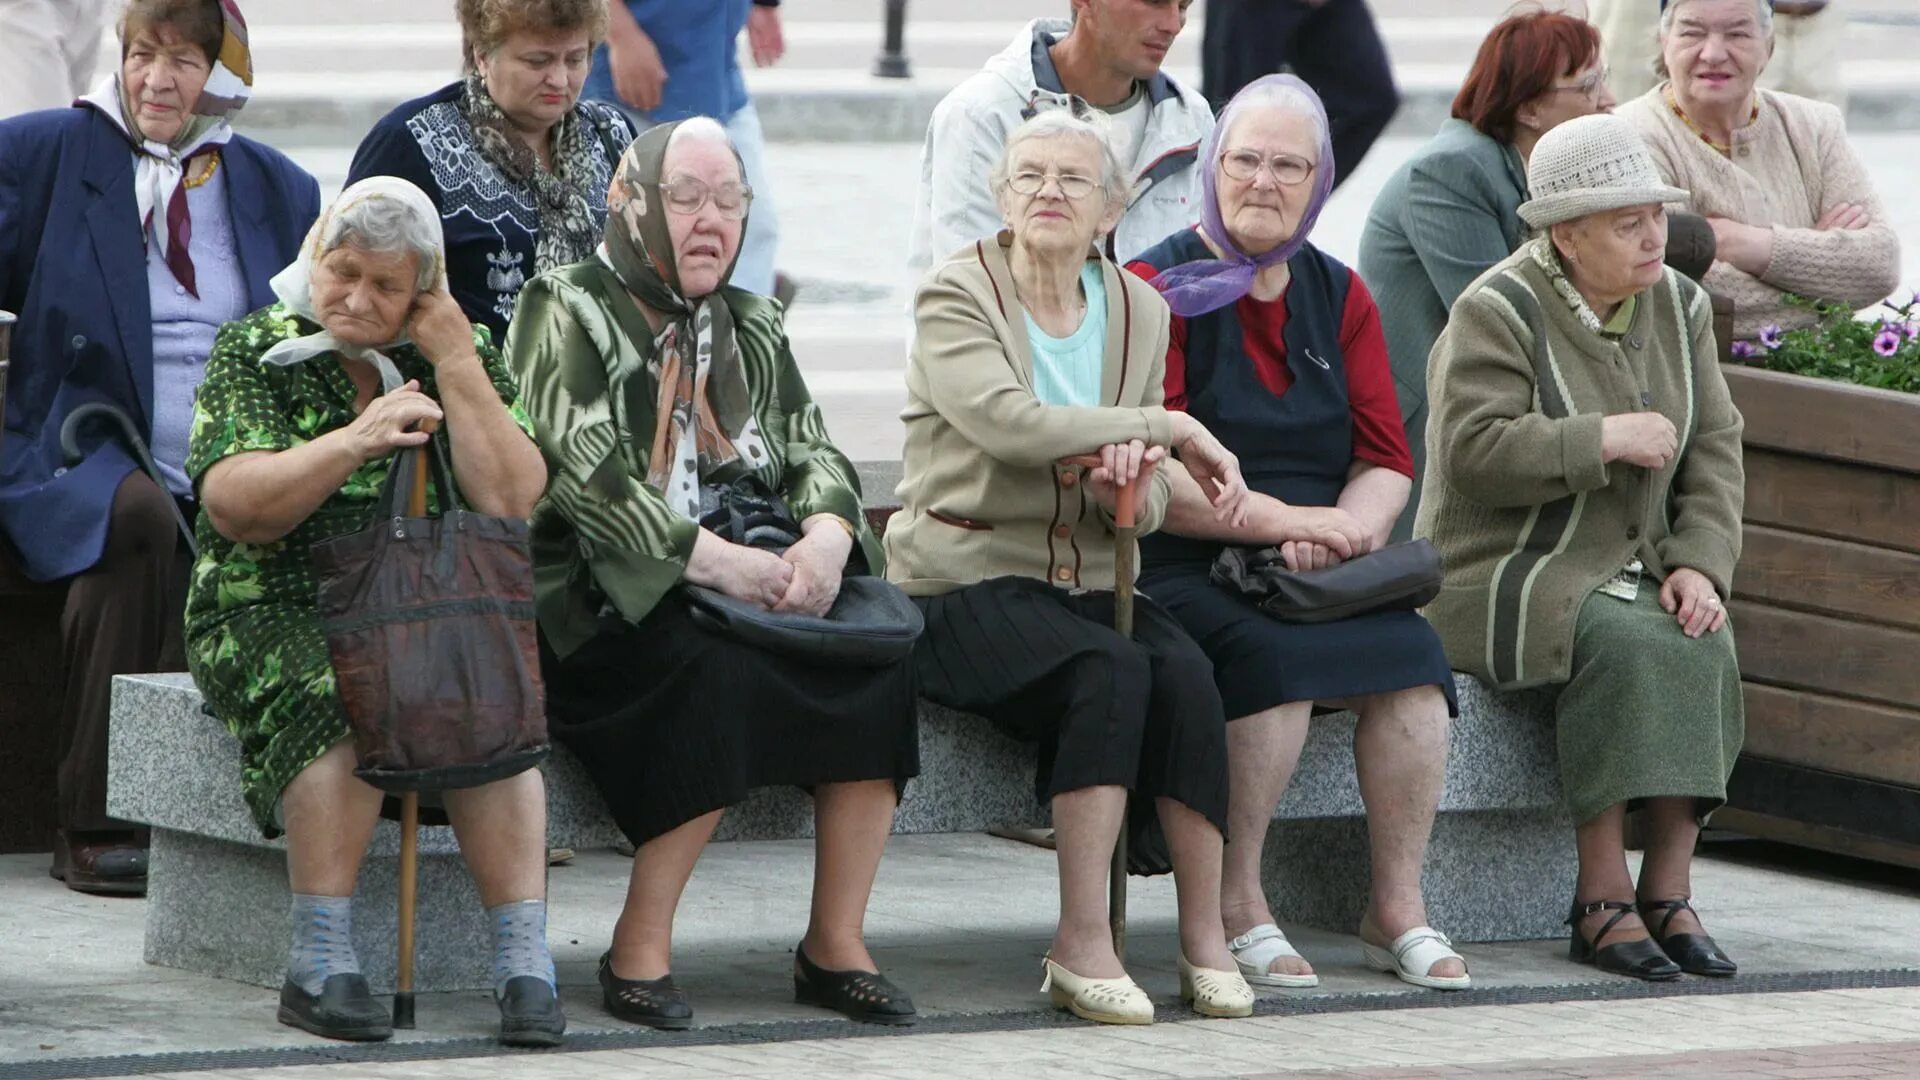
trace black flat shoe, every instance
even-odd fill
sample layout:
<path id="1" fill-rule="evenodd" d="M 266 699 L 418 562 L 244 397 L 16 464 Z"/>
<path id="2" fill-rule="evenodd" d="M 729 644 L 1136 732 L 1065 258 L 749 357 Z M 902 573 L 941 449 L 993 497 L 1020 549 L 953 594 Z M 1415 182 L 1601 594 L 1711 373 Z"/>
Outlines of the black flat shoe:
<path id="1" fill-rule="evenodd" d="M 390 1038 L 393 1030 L 390 1015 L 371 995 L 367 981 L 361 974 L 336 974 L 325 979 L 319 996 L 310 995 L 290 980 L 283 985 L 278 1012 L 278 1021 L 326 1038 L 349 1041 L 380 1041 Z"/>
<path id="2" fill-rule="evenodd" d="M 503 1045 L 522 1047 L 553 1047 L 561 1044 L 566 1030 L 566 1021 L 555 990 L 546 980 L 533 976 L 522 975 L 509 979 L 497 1002 L 501 1015 L 500 1041 Z"/>
<path id="3" fill-rule="evenodd" d="M 807 957 L 802 946 L 795 946 L 795 1001 L 833 1010 L 856 1021 L 887 1025 L 912 1025 L 917 1019 L 917 1012 L 909 996 L 880 974 L 861 971 L 832 971 L 821 968 Z"/>
<path id="4" fill-rule="evenodd" d="M 1687 898 L 1669 900 L 1639 901 L 1637 907 L 1643 917 L 1655 911 L 1666 911 L 1656 927 L 1649 928 L 1666 955 L 1686 973 L 1710 977 L 1730 977 L 1737 973 L 1739 966 L 1724 953 L 1710 936 L 1704 933 L 1679 933 L 1668 936 L 1665 932 L 1675 916 L 1682 910 L 1693 910 Z"/>
<path id="5" fill-rule="evenodd" d="M 1634 912 L 1633 904 L 1619 901 L 1601 900 L 1582 905 L 1576 898 L 1566 924 L 1572 928 L 1568 957 L 1574 962 L 1591 964 L 1604 971 L 1626 975 L 1649 981 L 1666 981 L 1678 978 L 1682 971 L 1651 938 L 1620 942 L 1595 948 L 1595 943 L 1602 939 L 1623 919 Z M 1590 941 L 1581 935 L 1577 920 L 1608 910 L 1616 912 Z"/>
<path id="6" fill-rule="evenodd" d="M 692 1027 L 693 1012 L 687 997 L 673 982 L 671 974 L 650 980 L 629 980 L 618 977 L 611 969 L 611 955 L 609 951 L 601 959 L 597 978 L 603 989 L 603 1003 L 608 1012 L 619 1020 L 663 1030 L 683 1030 Z"/>

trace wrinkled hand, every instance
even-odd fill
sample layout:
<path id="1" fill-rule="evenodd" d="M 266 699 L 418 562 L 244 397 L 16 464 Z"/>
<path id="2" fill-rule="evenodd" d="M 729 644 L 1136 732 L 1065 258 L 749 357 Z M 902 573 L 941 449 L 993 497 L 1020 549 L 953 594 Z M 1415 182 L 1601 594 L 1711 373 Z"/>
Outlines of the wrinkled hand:
<path id="1" fill-rule="evenodd" d="M 342 430 L 362 462 L 388 457 L 401 448 L 426 444 L 430 436 L 426 431 L 413 430 L 422 420 L 441 421 L 443 411 L 431 398 L 420 392 L 418 380 L 411 380 L 394 390 L 373 399 L 354 421 Z"/>
<path id="2" fill-rule="evenodd" d="M 1774 237 L 1772 228 L 1752 225 L 1722 217 L 1708 217 L 1707 220 L 1714 234 L 1716 247 L 1715 258 L 1751 275 L 1757 276 L 1765 272 L 1772 259 Z"/>
<path id="3" fill-rule="evenodd" d="M 794 573 L 793 566 L 774 553 L 729 542 L 702 529 L 687 571 L 687 580 L 764 608 L 774 608 L 785 596 Z"/>
<path id="4" fill-rule="evenodd" d="M 1678 450 L 1677 430 L 1667 417 L 1657 412 L 1637 412 L 1607 416 L 1602 421 L 1602 457 L 1606 462 L 1621 461 L 1651 469 L 1663 468 Z"/>
<path id="5" fill-rule="evenodd" d="M 1085 479 L 1095 500 L 1110 514 L 1116 513 L 1118 488 L 1129 483 L 1136 483 L 1136 492 L 1144 492 L 1145 488 L 1139 481 L 1151 479 L 1154 471 L 1166 457 L 1166 448 L 1146 445 L 1141 439 L 1125 443 L 1107 444 L 1096 453 L 1098 463 L 1092 465 Z M 1135 504 L 1136 510 L 1144 507 L 1144 500 L 1136 493 Z"/>
<path id="6" fill-rule="evenodd" d="M 784 38 L 778 8 L 755 4 L 750 11 L 746 28 L 751 54 L 756 67 L 770 67 L 781 59 L 785 50 Z"/>
<path id="7" fill-rule="evenodd" d="M 1331 560 L 1323 565 L 1332 565 L 1368 553 L 1373 547 L 1373 534 L 1352 514 L 1337 507 L 1294 506 L 1288 508 L 1285 530 L 1288 535 L 1281 545 L 1283 557 L 1290 569 L 1299 569 L 1287 555 L 1287 548 L 1294 547 L 1302 559 L 1309 561 L 1317 557 L 1316 548 L 1325 551 Z"/>
<path id="8" fill-rule="evenodd" d="M 608 64 L 617 96 L 630 107 L 644 113 L 658 108 L 662 101 L 665 83 L 669 77 L 656 45 L 643 31 L 630 35 L 610 36 L 608 40 Z"/>
<path id="9" fill-rule="evenodd" d="M 1249 492 L 1237 459 L 1203 424 L 1182 412 L 1175 412 L 1174 438 L 1180 461 L 1212 504 L 1217 520 L 1237 529 L 1245 525 L 1250 511 Z"/>
<path id="10" fill-rule="evenodd" d="M 1280 545 L 1281 560 L 1290 571 L 1320 569 L 1338 565 L 1345 560 L 1328 545 L 1304 541 L 1289 541 Z"/>
<path id="11" fill-rule="evenodd" d="M 1831 208 L 1821 215 L 1814 227 L 1817 230 L 1854 230 L 1866 228 L 1871 222 L 1865 207 L 1849 203 L 1842 203 Z"/>
<path id="12" fill-rule="evenodd" d="M 458 304 L 451 296 L 444 283 L 433 291 L 420 293 L 408 315 L 408 337 L 435 368 L 446 361 L 476 357 L 472 324 Z"/>
<path id="13" fill-rule="evenodd" d="M 823 616 L 831 609 L 841 588 L 843 571 L 851 549 L 851 541 L 846 532 L 836 525 L 827 524 L 808 531 L 800 541 L 790 547 L 781 558 L 792 566 L 792 575 L 785 594 L 773 610 Z"/>
<path id="14" fill-rule="evenodd" d="M 1673 570 L 1661 585 L 1660 602 L 1663 609 L 1674 616 L 1688 639 L 1719 631 L 1726 622 L 1726 612 L 1714 586 L 1706 576 L 1691 568 L 1681 567 Z"/>

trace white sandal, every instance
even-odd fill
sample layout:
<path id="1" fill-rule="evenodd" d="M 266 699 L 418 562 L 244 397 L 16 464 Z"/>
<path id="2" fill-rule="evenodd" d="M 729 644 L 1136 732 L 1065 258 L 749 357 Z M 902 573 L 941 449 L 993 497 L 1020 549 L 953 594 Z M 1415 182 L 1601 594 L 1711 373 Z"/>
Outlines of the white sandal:
<path id="1" fill-rule="evenodd" d="M 1245 933 L 1229 940 L 1226 945 L 1234 957 L 1237 968 L 1246 981 L 1255 986 L 1285 988 L 1316 988 L 1320 982 L 1318 974 L 1281 974 L 1270 971 L 1271 964 L 1276 958 L 1289 957 L 1304 959 L 1292 946 L 1284 934 L 1275 924 L 1265 923 L 1254 927 Z"/>
<path id="2" fill-rule="evenodd" d="M 1153 1023 L 1154 1006 L 1145 992 L 1128 976 L 1104 979 L 1092 979 L 1079 976 L 1047 957 L 1043 959 L 1044 978 L 1041 990 L 1049 993 L 1054 1006 L 1063 1007 L 1081 1019 L 1108 1024 L 1140 1025 Z"/>
<path id="3" fill-rule="evenodd" d="M 1195 967 L 1182 954 L 1179 961 L 1181 999 L 1202 1016 L 1218 1018 L 1240 1018 L 1252 1015 L 1255 998 L 1252 988 L 1239 972 Z"/>
<path id="4" fill-rule="evenodd" d="M 1465 958 L 1453 949 L 1449 937 L 1430 927 L 1420 925 L 1399 936 L 1390 946 L 1383 948 L 1363 941 L 1363 955 L 1368 966 L 1377 971 L 1395 973 L 1401 980 L 1418 987 L 1440 990 L 1458 990 L 1468 988 L 1471 983 L 1470 974 L 1448 977 L 1428 974 L 1436 963 L 1448 959 L 1459 959 L 1465 969 Z"/>

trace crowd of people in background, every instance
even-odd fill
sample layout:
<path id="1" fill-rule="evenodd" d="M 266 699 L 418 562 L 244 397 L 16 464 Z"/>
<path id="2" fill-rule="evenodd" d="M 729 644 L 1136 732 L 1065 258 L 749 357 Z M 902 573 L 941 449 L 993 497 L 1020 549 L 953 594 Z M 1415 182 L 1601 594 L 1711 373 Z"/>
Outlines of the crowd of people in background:
<path id="1" fill-rule="evenodd" d="M 381 796 L 357 777 L 314 595 L 313 545 L 371 524 L 392 455 L 441 424 L 468 504 L 531 523 L 541 657 L 553 734 L 576 753 L 636 852 L 626 902 L 597 971 L 608 1013 L 653 1028 L 690 1027 L 695 1008 L 673 979 L 672 930 L 682 890 L 726 809 L 770 784 L 811 790 L 819 838 L 809 924 L 792 969 L 796 998 L 868 1023 L 912 1023 L 916 1008 L 866 949 L 863 916 L 896 809 L 918 772 L 918 698 L 957 707 L 1036 748 L 1035 793 L 1056 827 L 1060 910 L 1041 985 L 1056 1005 L 1097 1023 L 1150 1023 L 1154 1005 L 1117 955 L 1107 927 L 1107 863 L 1124 829 L 1141 872 L 1172 873 L 1179 901 L 1180 997 L 1202 1016 L 1249 1016 L 1255 990 L 1317 984 L 1261 889 L 1262 843 L 1317 709 L 1349 709 L 1372 854 L 1371 894 L 1358 930 L 1367 964 L 1423 988 L 1470 986 L 1469 963 L 1425 912 L 1420 877 L 1445 775 L 1456 675 L 1550 691 L 1579 868 L 1569 915 L 1571 958 L 1648 980 L 1736 972 L 1691 905 L 1693 840 L 1720 802 L 1745 732 L 1727 603 L 1741 549 L 1741 423 L 1719 369 L 1712 303 L 1732 302 L 1738 339 L 1809 317 L 1785 295 L 1867 306 L 1894 288 L 1899 244 L 1847 134 L 1828 72 L 1839 5 L 1781 0 L 1594 0 L 1592 18 L 1528 8 L 1492 25 L 1440 131 L 1397 169 L 1367 217 L 1356 270 L 1313 244 L 1315 220 L 1397 108 L 1387 56 L 1363 0 L 1212 0 L 1199 90 L 1163 70 L 1191 0 L 1062 0 L 943 99 L 928 124 L 906 258 L 916 275 L 900 505 L 880 537 L 789 347 L 762 133 L 734 54 L 741 33 L 758 64 L 782 57 L 778 0 L 459 0 L 461 78 L 386 115 L 359 143 L 345 191 L 323 209 L 315 180 L 282 153 L 232 130 L 255 79 L 238 0 L 133 0 L 115 15 L 119 62 L 89 89 L 103 2 L 0 1 L 38 65 L 1 64 L 0 161 L 0 308 L 20 315 L 0 466 L 0 534 L 29 579 L 67 582 L 58 876 L 77 890 L 139 894 L 146 875 L 141 837 L 105 813 L 107 690 L 113 674 L 185 667 L 241 746 L 240 788 L 263 836 L 286 835 L 292 933 L 280 1020 L 335 1039 L 385 1039 L 393 1028 L 353 955 L 351 897 Z M 543 780 L 531 771 L 448 795 L 446 807 L 494 929 L 493 984 L 505 1043 L 553 1046 L 566 1031 L 546 937 Z M 911 654 L 851 666 L 815 663 L 728 635 L 693 610 L 712 593 L 767 611 L 823 617 L 852 588 L 904 593 L 926 626 Z M 1409 537 L 1432 545 L 1445 579 L 1423 610 L 1388 604 L 1303 623 L 1275 619 L 1219 563 L 1272 548 L 1274 572 L 1302 574 L 1402 551 Z M 1139 570 L 1131 635 L 1113 627 L 1131 558 L 1115 550 L 1123 491 L 1138 492 Z M 1644 805 L 1650 824 L 1638 881 L 1624 859 L 1625 811 Z M 123 419 L 77 436 L 66 419 L 97 406 Z"/>

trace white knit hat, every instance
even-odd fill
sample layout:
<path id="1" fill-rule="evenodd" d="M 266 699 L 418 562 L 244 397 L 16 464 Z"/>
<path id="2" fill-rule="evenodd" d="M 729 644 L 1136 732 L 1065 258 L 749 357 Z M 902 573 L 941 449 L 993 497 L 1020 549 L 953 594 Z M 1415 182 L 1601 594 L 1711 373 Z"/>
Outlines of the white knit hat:
<path id="1" fill-rule="evenodd" d="M 1625 119 L 1600 112 L 1570 120 L 1551 129 L 1537 141 L 1529 160 L 1527 177 L 1531 198 L 1517 209 L 1522 219 L 1539 230 L 1593 213 L 1647 204 L 1684 202 L 1689 199 L 1689 192 L 1665 184 L 1640 136 Z"/>

